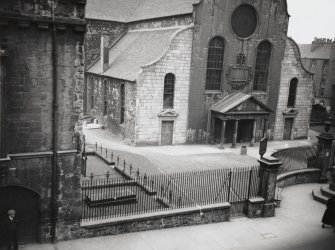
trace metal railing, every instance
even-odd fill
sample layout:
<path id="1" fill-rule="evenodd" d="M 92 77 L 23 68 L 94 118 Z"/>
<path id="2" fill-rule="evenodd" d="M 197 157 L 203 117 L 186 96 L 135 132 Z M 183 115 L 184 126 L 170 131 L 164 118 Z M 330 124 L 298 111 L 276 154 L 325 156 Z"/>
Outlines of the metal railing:
<path id="1" fill-rule="evenodd" d="M 123 178 L 113 178 L 95 179 L 87 180 L 82 182 L 82 220 L 96 220 L 147 213 L 153 213 L 161 211 L 189 207 L 198 207 L 201 211 L 201 206 L 211 204 L 226 202 L 232 202 L 230 203 L 245 201 L 250 198 L 257 197 L 259 192 L 259 167 L 251 167 L 247 168 L 224 169 L 166 174 L 145 176 L 134 175 L 133 179 L 127 180 Z"/>

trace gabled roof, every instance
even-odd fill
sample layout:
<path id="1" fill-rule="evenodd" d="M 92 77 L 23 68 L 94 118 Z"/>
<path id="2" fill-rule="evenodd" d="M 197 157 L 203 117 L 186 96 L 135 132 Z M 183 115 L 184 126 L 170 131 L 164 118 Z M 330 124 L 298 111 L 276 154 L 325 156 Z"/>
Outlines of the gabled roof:
<path id="1" fill-rule="evenodd" d="M 152 63 L 156 60 L 163 56 L 168 49 L 175 33 L 183 29 L 181 28 L 176 27 L 172 28 L 143 30 L 133 30 L 129 31 L 115 44 L 110 48 L 109 55 L 109 68 L 104 72 L 102 72 L 101 62 L 101 58 L 90 67 L 87 71 L 89 73 L 100 74 L 109 77 L 131 81 L 135 81 L 137 78 L 142 66 Z"/>
<path id="2" fill-rule="evenodd" d="M 187 14 L 191 14 L 193 11 L 193 4 L 199 2 L 199 0 L 88 0 L 86 6 L 86 19 L 94 19 L 111 21 L 124 22 L 130 22 L 151 19 L 171 16 Z"/>
<path id="3" fill-rule="evenodd" d="M 330 43 L 323 43 L 325 44 L 320 44 L 313 52 L 312 49 L 312 44 L 300 44 L 298 45 L 301 53 L 301 58 L 320 59 L 330 59 L 331 49 L 332 44 Z"/>
<path id="4" fill-rule="evenodd" d="M 235 92 L 227 96 L 212 106 L 210 110 L 223 114 L 231 112 L 238 113 L 265 113 L 267 114 L 273 112 L 273 111 L 261 102 L 251 95 L 245 94 L 241 92 Z M 250 101 L 251 103 L 248 103 L 249 108 L 247 111 L 242 109 L 237 108 L 243 103 L 247 102 Z M 250 105 L 252 102 L 255 105 Z"/>

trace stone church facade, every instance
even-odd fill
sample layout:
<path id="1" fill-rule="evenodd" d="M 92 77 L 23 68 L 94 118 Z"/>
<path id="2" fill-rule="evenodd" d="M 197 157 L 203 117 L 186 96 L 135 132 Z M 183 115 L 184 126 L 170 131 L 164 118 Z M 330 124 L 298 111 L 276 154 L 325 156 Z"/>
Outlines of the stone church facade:
<path id="1" fill-rule="evenodd" d="M 247 142 L 254 143 L 265 137 L 277 140 L 307 138 L 311 102 L 298 102 L 312 91 L 312 75 L 301 66 L 299 50 L 287 36 L 289 17 L 286 0 L 247 1 L 249 0 L 227 1 L 204 0 L 200 1 L 184 0 L 162 1 L 158 0 L 150 3 L 143 3 L 130 11 L 129 5 L 117 1 L 113 3 L 102 1 L 99 9 L 94 1 L 87 5 L 88 30 L 86 43 L 88 66 L 86 70 L 85 112 L 96 118 L 111 131 L 122 134 L 132 145 L 169 145 L 174 144 L 212 142 L 221 144 Z M 284 103 L 288 101 L 289 96 L 297 100 L 288 112 Z M 294 57 L 291 70 L 284 68 L 290 57 Z M 292 78 L 299 79 L 294 87 L 288 87 Z M 98 46 L 99 36 L 104 39 Z M 287 46 L 294 46 L 292 50 L 287 51 Z"/>

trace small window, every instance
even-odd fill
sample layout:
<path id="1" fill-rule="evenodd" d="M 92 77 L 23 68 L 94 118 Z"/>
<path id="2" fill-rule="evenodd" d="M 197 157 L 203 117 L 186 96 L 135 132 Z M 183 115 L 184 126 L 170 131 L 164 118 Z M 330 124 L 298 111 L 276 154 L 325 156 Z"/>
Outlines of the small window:
<path id="1" fill-rule="evenodd" d="M 104 116 L 107 115 L 107 107 L 108 103 L 107 99 L 108 93 L 108 85 L 107 80 L 104 80 L 104 84 L 103 97 L 104 95 L 103 102 L 103 114 Z"/>
<path id="2" fill-rule="evenodd" d="M 289 90 L 289 94 L 288 98 L 287 107 L 294 107 L 295 105 L 296 96 L 296 92 L 297 88 L 298 80 L 297 78 L 293 78 L 290 82 Z"/>
<path id="3" fill-rule="evenodd" d="M 257 51 L 256 61 L 254 79 L 253 90 L 258 91 L 266 91 L 267 87 L 268 75 L 269 66 L 270 62 L 271 50 L 271 43 L 267 41 L 264 41 L 259 44 Z"/>
<path id="4" fill-rule="evenodd" d="M 120 123 L 123 124 L 125 120 L 125 85 L 123 84 L 121 84 L 120 91 L 120 114 L 121 112 L 120 117 Z"/>
<path id="5" fill-rule="evenodd" d="M 91 85 L 90 96 L 91 104 L 90 106 L 92 110 L 94 107 L 94 95 L 95 85 L 93 76 L 91 76 L 90 79 L 90 87 Z"/>
<path id="6" fill-rule="evenodd" d="M 174 104 L 174 92 L 175 78 L 174 74 L 170 73 L 166 75 L 164 79 L 164 88 L 163 105 L 163 109 L 172 109 Z"/>
<path id="7" fill-rule="evenodd" d="M 210 90 L 219 91 L 221 90 L 222 75 L 223 71 L 224 51 L 224 41 L 223 39 L 219 37 L 215 37 L 210 41 L 208 49 L 207 69 L 206 76 L 206 90 Z"/>

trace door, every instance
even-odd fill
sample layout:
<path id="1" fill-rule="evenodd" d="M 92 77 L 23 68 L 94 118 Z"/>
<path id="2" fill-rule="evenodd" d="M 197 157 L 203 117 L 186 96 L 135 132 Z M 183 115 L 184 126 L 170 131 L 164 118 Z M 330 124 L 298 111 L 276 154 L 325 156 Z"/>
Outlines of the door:
<path id="1" fill-rule="evenodd" d="M 286 118 L 285 121 L 284 129 L 283 140 L 290 140 L 291 138 L 291 133 L 293 125 L 293 123 L 294 119 L 292 118 Z"/>
<path id="2" fill-rule="evenodd" d="M 161 145 L 172 145 L 173 133 L 173 128 L 174 122 L 172 121 L 162 121 L 161 136 Z"/>
<path id="3" fill-rule="evenodd" d="M 253 121 L 255 120 L 239 120 L 238 130 L 237 137 L 237 142 L 241 143 L 246 142 L 250 142 L 252 137 L 253 129 Z"/>
<path id="4" fill-rule="evenodd" d="M 0 224 L 2 224 L 1 222 L 7 215 L 7 211 L 10 209 L 14 209 L 16 212 L 16 218 L 19 223 L 19 242 L 37 242 L 38 240 L 39 211 L 39 195 L 31 190 L 23 187 L 15 186 L 7 186 L 3 187 L 0 187 Z"/>
<path id="5" fill-rule="evenodd" d="M 225 136 L 225 143 L 232 143 L 233 141 L 234 126 L 234 122 L 236 122 L 232 120 L 228 120 L 226 121 Z"/>

